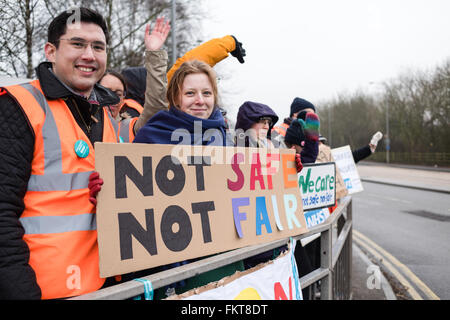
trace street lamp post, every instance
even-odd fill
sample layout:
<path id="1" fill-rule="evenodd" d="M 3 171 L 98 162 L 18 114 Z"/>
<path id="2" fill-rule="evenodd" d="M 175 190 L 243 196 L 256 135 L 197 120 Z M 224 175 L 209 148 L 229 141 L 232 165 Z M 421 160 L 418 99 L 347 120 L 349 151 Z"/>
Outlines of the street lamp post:
<path id="1" fill-rule="evenodd" d="M 172 65 L 175 64 L 177 54 L 176 49 L 176 0 L 172 0 L 172 19 L 171 23 L 172 41 Z"/>
<path id="2" fill-rule="evenodd" d="M 328 144 L 331 148 L 332 144 L 332 138 L 331 123 L 332 119 L 331 121 L 331 106 L 329 106 L 328 109 Z"/>
<path id="3" fill-rule="evenodd" d="M 386 125 L 385 140 L 386 158 L 386 163 L 389 163 L 390 161 L 389 154 L 390 150 L 390 146 L 389 127 L 389 104 L 386 104 Z M 382 84 L 375 81 L 370 81 L 369 84 L 370 85 L 380 86 Z"/>
<path id="4" fill-rule="evenodd" d="M 386 163 L 389 163 L 390 161 L 389 157 L 390 147 L 389 127 L 389 106 L 390 105 L 386 104 L 386 133 L 385 137 L 386 151 Z"/>

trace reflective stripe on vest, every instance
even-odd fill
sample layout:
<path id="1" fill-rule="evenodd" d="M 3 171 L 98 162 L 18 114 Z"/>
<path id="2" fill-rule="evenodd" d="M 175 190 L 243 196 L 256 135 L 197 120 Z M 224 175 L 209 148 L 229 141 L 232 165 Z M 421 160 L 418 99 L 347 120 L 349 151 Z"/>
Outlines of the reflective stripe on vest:
<path id="1" fill-rule="evenodd" d="M 110 112 L 107 111 L 106 108 L 103 108 L 104 114 L 104 116 L 108 115 L 107 116 L 109 120 L 109 122 L 117 136 L 119 131 L 119 125 L 118 121 L 113 118 Z M 117 142 L 119 142 L 118 139 Z"/>
<path id="2" fill-rule="evenodd" d="M 68 232 L 75 231 L 79 231 L 96 230 L 96 222 L 95 215 L 90 213 L 88 214 L 83 214 L 71 216 L 51 216 L 29 217 L 21 218 L 20 220 L 27 234 L 46 234 Z"/>
<path id="3" fill-rule="evenodd" d="M 122 142 L 126 143 L 130 143 L 133 142 L 134 138 L 135 138 L 134 127 L 135 124 L 138 119 L 138 117 L 134 117 L 136 118 L 128 118 L 124 119 L 119 122 L 119 134 L 118 132 L 119 137 L 118 139 L 122 138 Z"/>
<path id="4" fill-rule="evenodd" d="M 285 137 L 287 129 L 289 128 L 289 125 L 285 123 L 283 123 L 279 126 L 277 126 L 272 129 L 272 131 L 274 131 L 283 136 L 284 137 Z"/>
<path id="5" fill-rule="evenodd" d="M 43 299 L 61 298 L 79 295 L 97 290 L 103 285 L 105 279 L 99 278 L 97 234 L 96 229 L 95 208 L 89 201 L 88 177 L 94 169 L 95 159 L 94 148 L 89 139 L 77 123 L 67 105 L 62 99 L 48 100 L 44 97 L 37 80 L 27 84 L 6 87 L 6 89 L 22 108 L 34 131 L 35 145 L 28 188 L 24 198 L 25 208 L 20 219 L 25 231 L 24 239 L 30 250 L 30 258 L 29 263 L 35 271 L 37 281 L 41 289 Z M 103 142 L 117 142 L 117 132 L 104 109 L 103 134 Z M 74 143 L 81 139 L 87 143 L 90 151 L 86 158 L 78 158 L 74 150 Z"/>
<path id="6" fill-rule="evenodd" d="M 53 134 L 58 131 L 53 114 L 50 109 L 45 98 L 39 90 L 30 84 L 28 83 L 21 86 L 28 90 L 38 102 L 45 115 L 45 123 L 42 127 L 42 134 L 45 138 L 44 149 L 44 161 L 45 175 L 31 175 L 28 184 L 28 191 L 48 191 L 57 190 L 62 191 L 66 190 L 87 188 L 88 184 L 88 179 L 92 171 L 67 174 L 62 172 L 62 163 L 61 142 L 58 134 Z M 48 150 L 49 146 L 54 146 L 54 152 Z"/>

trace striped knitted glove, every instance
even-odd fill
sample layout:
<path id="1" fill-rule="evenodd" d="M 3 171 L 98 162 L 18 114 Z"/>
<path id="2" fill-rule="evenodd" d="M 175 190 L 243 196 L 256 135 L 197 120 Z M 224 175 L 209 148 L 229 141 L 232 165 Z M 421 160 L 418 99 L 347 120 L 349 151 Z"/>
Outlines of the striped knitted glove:
<path id="1" fill-rule="evenodd" d="M 315 113 L 309 112 L 303 116 L 305 120 L 301 119 L 297 119 L 301 122 L 302 122 L 306 137 L 310 140 L 317 142 L 319 138 L 320 121 L 319 118 Z"/>

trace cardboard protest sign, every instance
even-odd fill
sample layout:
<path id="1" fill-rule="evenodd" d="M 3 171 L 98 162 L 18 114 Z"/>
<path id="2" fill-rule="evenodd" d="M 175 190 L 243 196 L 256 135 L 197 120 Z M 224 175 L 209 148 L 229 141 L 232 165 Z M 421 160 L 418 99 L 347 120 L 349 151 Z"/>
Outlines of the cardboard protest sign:
<path id="1" fill-rule="evenodd" d="M 331 152 L 331 148 L 323 143 L 319 143 L 319 152 L 316 161 L 316 163 L 332 162 L 336 162 L 335 161 Z M 339 167 L 336 167 L 336 199 L 340 199 L 344 197 L 348 194 L 348 190 L 346 188 L 342 177 L 339 170 Z"/>
<path id="2" fill-rule="evenodd" d="M 97 223 L 100 264 L 100 276 L 106 277 L 149 268 L 261 243 L 269 242 L 303 233 L 307 231 L 297 179 L 293 150 L 224 147 L 165 145 L 95 143 L 96 169 L 105 182 L 97 198 Z"/>
<path id="3" fill-rule="evenodd" d="M 311 164 L 305 164 L 302 170 L 298 175 L 299 187 L 302 195 L 303 211 L 334 206 L 336 202 L 336 196 L 335 165 L 334 161 L 329 163 Z"/>
<path id="4" fill-rule="evenodd" d="M 302 292 L 297 267 L 293 253 L 293 248 L 276 258 L 276 259 L 243 272 L 238 272 L 234 275 L 225 278 L 217 282 L 211 283 L 203 287 L 194 289 L 177 296 L 170 297 L 169 300 L 181 299 L 186 300 L 302 300 Z"/>
<path id="5" fill-rule="evenodd" d="M 352 194 L 363 191 L 363 187 L 355 164 L 352 152 L 349 145 L 338 148 L 332 149 L 331 151 L 334 158 L 344 181 L 344 183 L 348 191 L 348 194 Z"/>

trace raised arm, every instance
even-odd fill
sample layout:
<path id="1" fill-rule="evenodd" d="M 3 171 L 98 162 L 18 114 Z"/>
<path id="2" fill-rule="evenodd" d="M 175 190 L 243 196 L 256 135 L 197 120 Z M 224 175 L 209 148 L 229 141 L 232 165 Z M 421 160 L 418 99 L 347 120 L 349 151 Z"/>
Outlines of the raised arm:
<path id="1" fill-rule="evenodd" d="M 149 23 L 146 26 L 144 39 L 145 41 L 146 50 L 151 51 L 160 50 L 165 42 L 170 31 L 170 20 L 165 20 L 164 16 L 157 19 L 154 27 L 152 31 Z"/>
<path id="2" fill-rule="evenodd" d="M 146 48 L 145 57 L 145 66 L 147 71 L 144 109 L 134 126 L 134 130 L 135 134 L 154 114 L 161 110 L 167 109 L 167 104 L 165 99 L 167 84 L 167 75 L 166 77 L 168 56 L 166 50 L 160 50 L 166 40 L 170 29 L 170 22 L 162 17 L 157 19 L 152 31 L 149 24 L 146 26 L 145 35 L 145 44 Z"/>
<path id="3" fill-rule="evenodd" d="M 213 67 L 219 62 L 228 57 L 229 52 L 242 63 L 244 62 L 243 58 L 245 55 L 245 51 L 242 46 L 242 43 L 238 41 L 233 35 L 228 35 L 221 38 L 214 38 L 196 47 L 188 52 L 180 58 L 178 58 L 167 74 L 168 82 L 170 80 L 174 73 L 184 62 L 195 59 L 206 63 Z"/>

